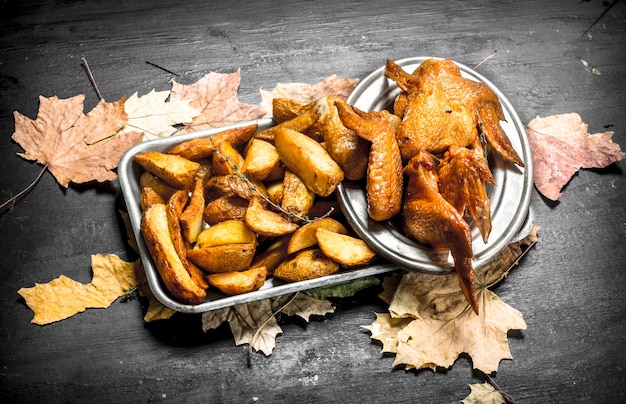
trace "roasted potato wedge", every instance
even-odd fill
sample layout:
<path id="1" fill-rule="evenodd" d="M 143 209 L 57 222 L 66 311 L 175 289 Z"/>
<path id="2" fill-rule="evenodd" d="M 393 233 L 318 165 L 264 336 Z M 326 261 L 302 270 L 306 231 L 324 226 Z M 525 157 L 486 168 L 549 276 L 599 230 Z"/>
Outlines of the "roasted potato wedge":
<path id="1" fill-rule="evenodd" d="M 141 191 L 140 200 L 141 210 L 144 211 L 150 206 L 159 203 L 164 204 L 165 202 L 163 198 L 159 194 L 155 192 L 153 188 L 148 187 L 144 187 Z"/>
<path id="2" fill-rule="evenodd" d="M 254 232 L 248 228 L 244 221 L 240 220 L 225 220 L 205 229 L 200 233 L 195 244 L 200 248 L 209 247 L 227 244 L 235 244 L 239 243 L 246 244 L 256 244 L 256 236 Z"/>
<path id="3" fill-rule="evenodd" d="M 204 209 L 203 218 L 210 225 L 214 225 L 225 220 L 244 220 L 245 214 L 249 201 L 240 197 L 234 195 L 232 196 L 222 196 L 208 203 Z"/>
<path id="4" fill-rule="evenodd" d="M 266 188 L 269 199 L 276 205 L 280 206 L 282 201 L 284 188 L 283 181 L 275 181 L 277 182 L 270 183 L 266 185 Z"/>
<path id="5" fill-rule="evenodd" d="M 291 236 L 287 235 L 278 238 L 264 250 L 253 258 L 251 265 L 251 267 L 264 266 L 267 270 L 268 276 L 272 275 L 276 267 L 288 257 L 287 250 L 288 242 Z"/>
<path id="6" fill-rule="evenodd" d="M 335 232 L 322 228 L 318 228 L 315 233 L 319 247 L 324 254 L 332 260 L 346 267 L 353 267 L 365 265 L 373 261 L 377 256 L 376 252 L 369 247 L 363 240 L 348 235 Z"/>
<path id="7" fill-rule="evenodd" d="M 206 179 L 204 185 L 205 199 L 208 201 L 212 201 L 222 196 L 231 196 L 236 195 L 247 200 L 259 195 L 257 194 L 267 195 L 266 189 L 263 183 L 252 179 L 245 181 L 238 175 L 234 174 L 233 175 L 215 176 Z"/>
<path id="8" fill-rule="evenodd" d="M 213 135 L 202 138 L 194 139 L 181 143 L 172 148 L 169 153 L 181 156 L 190 160 L 197 160 L 211 157 L 216 146 L 223 142 L 227 142 L 236 147 L 242 145 L 250 139 L 259 126 L 255 124 L 228 129 Z"/>
<path id="9" fill-rule="evenodd" d="M 237 170 L 241 170 L 244 163 L 244 157 L 228 142 L 221 142 L 216 148 L 218 153 L 214 153 L 212 157 L 212 174 L 216 176 L 236 174 Z"/>
<path id="10" fill-rule="evenodd" d="M 218 289 L 226 295 L 237 295 L 254 291 L 260 289 L 263 285 L 267 276 L 267 271 L 264 266 L 251 268 L 243 271 L 234 271 L 221 273 L 211 274 L 206 277 L 210 285 Z"/>
<path id="11" fill-rule="evenodd" d="M 339 264 L 326 257 L 319 248 L 300 251 L 296 256 L 278 265 L 274 272 L 274 277 L 281 279 L 288 282 L 294 282 L 317 278 L 335 273 L 339 271 Z"/>
<path id="12" fill-rule="evenodd" d="M 251 229 L 258 234 L 269 237 L 274 237 L 292 233 L 298 228 L 298 225 L 285 219 L 284 217 L 277 213 L 266 209 L 259 196 L 251 199 L 244 218 L 245 222 L 248 226 Z"/>
<path id="13" fill-rule="evenodd" d="M 273 171 L 280 167 L 280 158 L 276 150 L 275 146 L 270 143 L 260 139 L 253 138 L 250 142 L 245 153 L 245 160 L 243 164 L 243 171 L 246 176 L 261 181 L 265 181 Z"/>
<path id="14" fill-rule="evenodd" d="M 180 215 L 181 230 L 184 238 L 188 243 L 194 243 L 204 227 L 203 217 L 205 206 L 203 182 L 201 179 L 196 179 L 194 187 L 188 204 Z"/>
<path id="15" fill-rule="evenodd" d="M 175 248 L 170 235 L 167 212 L 167 206 L 164 204 L 154 204 L 143 213 L 140 227 L 143 238 L 166 288 L 172 295 L 176 299 L 184 303 L 191 304 L 201 304 L 206 298 L 206 291 L 194 282 L 184 266 Z"/>
<path id="16" fill-rule="evenodd" d="M 156 177 L 148 171 L 144 171 L 140 177 L 139 183 L 141 188 L 151 188 L 155 192 L 165 201 L 169 200 L 171 196 L 177 189 L 166 184 L 161 180 Z"/>
<path id="17" fill-rule="evenodd" d="M 135 155 L 134 160 L 146 170 L 154 175 L 170 186 L 179 189 L 189 189 L 192 187 L 196 174 L 201 168 L 199 163 L 187 159 L 176 155 L 163 153 L 154 151 L 146 151 Z"/>
<path id="18" fill-rule="evenodd" d="M 278 97 L 272 99 L 272 114 L 273 118 L 277 123 L 281 123 L 292 119 L 302 114 L 304 106 L 296 101 L 288 98 L 282 98 Z"/>
<path id="19" fill-rule="evenodd" d="M 181 262 L 195 283 L 200 287 L 204 289 L 209 288 L 204 277 L 202 271 L 187 259 L 187 244 L 183 237 L 180 222 L 180 216 L 188 199 L 187 191 L 180 190 L 172 195 L 167 205 L 167 216 L 170 235 L 172 242 Z"/>
<path id="20" fill-rule="evenodd" d="M 342 170 L 323 147 L 319 143 L 302 133 L 292 130 L 284 128 L 280 128 L 276 133 L 274 141 L 277 150 L 283 163 L 302 180 L 309 190 L 318 195 L 322 196 L 326 196 L 330 195 L 344 178 L 344 174 Z"/>
<path id="21" fill-rule="evenodd" d="M 282 122 L 277 125 L 264 130 L 258 133 L 256 133 L 254 137 L 260 139 L 273 143 L 275 142 L 275 137 L 277 132 L 282 129 L 285 128 L 300 132 L 304 132 L 309 128 L 317 121 L 319 114 L 316 108 L 310 108 L 302 114 L 297 116 L 292 119 Z"/>
<path id="22" fill-rule="evenodd" d="M 347 234 L 348 232 L 344 225 L 334 219 L 326 217 L 307 223 L 294 232 L 289 241 L 287 250 L 288 254 L 292 254 L 298 251 L 317 245 L 318 241 L 317 242 L 316 231 L 319 229 L 325 229 L 336 233 Z"/>
<path id="23" fill-rule="evenodd" d="M 302 217 L 307 216 L 309 211 L 313 205 L 315 200 L 315 194 L 309 190 L 300 178 L 289 170 L 286 170 L 283 181 L 283 196 L 281 199 L 280 205 L 283 210 L 292 214 Z"/>
<path id="24" fill-rule="evenodd" d="M 187 251 L 188 258 L 199 267 L 209 273 L 219 273 L 233 271 L 240 271 L 249 268 L 256 251 L 256 244 L 252 243 L 234 243 L 208 247 L 195 247 Z"/>

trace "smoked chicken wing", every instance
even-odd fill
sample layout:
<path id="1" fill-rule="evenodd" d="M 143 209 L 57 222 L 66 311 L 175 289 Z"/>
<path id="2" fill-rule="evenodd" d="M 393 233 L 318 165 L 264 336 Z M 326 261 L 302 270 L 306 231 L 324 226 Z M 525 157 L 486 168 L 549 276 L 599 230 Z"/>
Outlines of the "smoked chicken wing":
<path id="1" fill-rule="evenodd" d="M 429 245 L 436 249 L 450 251 L 454 261 L 456 273 L 463 293 L 474 312 L 478 314 L 477 298 L 474 283 L 474 272 L 472 264 L 473 253 L 471 244 L 472 238 L 469 226 L 462 216 L 439 192 L 435 158 L 429 152 L 420 152 L 411 159 L 403 171 L 409 178 L 406 193 L 406 199 L 402 209 L 404 234 L 423 244 Z"/>
<path id="2" fill-rule="evenodd" d="M 462 77 L 459 67 L 451 60 L 427 59 L 411 74 L 406 72 L 393 61 L 387 60 L 385 76 L 395 81 L 402 92 L 394 107 L 394 112 L 402 115 L 403 120 L 398 129 L 397 138 L 401 148 L 403 159 L 408 160 L 420 150 L 424 150 L 435 153 L 441 153 L 451 146 L 468 147 L 480 133 L 495 150 L 501 154 L 504 159 L 520 166 L 524 164 L 513 148 L 499 121 L 504 120 L 504 113 L 496 94 L 484 84 Z"/>

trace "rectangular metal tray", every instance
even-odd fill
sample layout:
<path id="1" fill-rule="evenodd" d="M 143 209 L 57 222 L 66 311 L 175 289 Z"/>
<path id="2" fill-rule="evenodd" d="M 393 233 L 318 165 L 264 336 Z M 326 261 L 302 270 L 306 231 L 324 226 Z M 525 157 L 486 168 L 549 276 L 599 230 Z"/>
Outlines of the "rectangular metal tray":
<path id="1" fill-rule="evenodd" d="M 119 181 L 130 219 L 131 226 L 136 239 L 140 255 L 149 285 L 154 295 L 163 305 L 179 312 L 192 313 L 199 313 L 263 299 L 289 294 L 300 291 L 325 286 L 334 285 L 369 276 L 386 273 L 399 269 L 397 265 L 389 263 L 376 264 L 356 269 L 341 271 L 335 274 L 301 282 L 287 283 L 274 278 L 269 278 L 259 290 L 235 296 L 227 296 L 217 291 L 213 288 L 208 288 L 206 301 L 197 305 L 190 305 L 179 302 L 172 298 L 161 281 L 160 276 L 148 251 L 140 232 L 140 225 L 142 213 L 140 203 L 141 188 L 139 182 L 143 169 L 133 161 L 133 156 L 138 153 L 146 151 L 167 152 L 176 145 L 187 140 L 209 136 L 230 128 L 258 123 L 258 132 L 276 124 L 271 117 L 222 127 L 159 139 L 144 142 L 136 145 L 127 151 L 120 161 L 118 168 Z"/>

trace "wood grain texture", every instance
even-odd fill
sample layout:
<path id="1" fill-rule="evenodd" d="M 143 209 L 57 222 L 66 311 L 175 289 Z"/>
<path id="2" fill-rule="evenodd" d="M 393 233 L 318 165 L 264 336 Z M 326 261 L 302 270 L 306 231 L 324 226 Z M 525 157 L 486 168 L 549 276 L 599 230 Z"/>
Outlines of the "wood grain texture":
<path id="1" fill-rule="evenodd" d="M 14 110 L 35 118 L 39 95 L 63 97 L 86 93 L 85 110 L 91 109 L 98 100 L 79 60 L 86 57 L 105 99 L 111 101 L 140 92 L 169 89 L 171 80 L 189 84 L 210 71 L 231 72 L 240 67 L 242 79 L 238 97 L 244 102 L 260 103 L 259 88 L 271 89 L 279 82 L 317 82 L 331 74 L 361 79 L 387 60 L 416 56 L 444 56 L 473 67 L 497 49 L 499 54 L 476 69 L 505 93 L 525 123 L 538 116 L 577 111 L 593 132 L 615 130 L 614 140 L 626 149 L 626 3 L 618 2 L 586 33 L 607 6 L 604 1 L 401 1 L 307 1 L 217 2 L 190 0 L 185 2 L 135 0 L 118 2 L 25 0 L 2 2 L 0 11 L 0 200 L 8 199 L 35 178 L 40 168 L 15 156 L 22 149 L 12 141 Z M 245 347 L 235 347 L 227 327 L 203 334 L 199 316 L 177 315 L 172 321 L 144 324 L 139 302 L 115 303 L 108 310 L 91 310 L 64 321 L 42 327 L 30 324 L 32 313 L 16 293 L 19 288 L 46 282 L 62 274 L 83 282 L 90 281 L 90 254 L 113 253 L 132 259 L 118 215 L 118 184 L 73 186 L 64 191 L 47 175 L 21 200 L 0 211 L 0 314 L 0 395 L 5 402 L 143 402 L 163 400 L 217 402 L 416 402 L 445 403 L 461 401 L 469 392 L 467 384 L 481 382 L 468 357 L 461 357 L 448 372 L 407 372 L 390 368 L 394 358 L 380 355 L 380 348 L 360 326 L 370 324 L 384 308 L 373 289 L 340 303 L 334 316 L 307 324 L 283 318 L 283 334 L 270 358 L 257 354 L 247 368 Z M 582 171 L 572 179 L 558 203 L 550 203 L 535 192 L 531 201 L 540 229 L 540 242 L 496 289 L 498 296 L 523 313 L 528 329 L 509 333 L 513 361 L 502 361 L 495 380 L 519 402 L 625 402 L 624 371 L 626 364 L 626 185 L 624 160 L 603 170 Z M 593 74 L 582 60 L 602 74 Z"/>

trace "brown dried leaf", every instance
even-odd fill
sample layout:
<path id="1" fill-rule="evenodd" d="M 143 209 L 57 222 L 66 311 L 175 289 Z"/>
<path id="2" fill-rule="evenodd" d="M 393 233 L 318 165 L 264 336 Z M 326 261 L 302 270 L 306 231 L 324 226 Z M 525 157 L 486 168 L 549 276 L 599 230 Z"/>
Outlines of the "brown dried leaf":
<path id="1" fill-rule="evenodd" d="M 325 316 L 327 314 L 334 312 L 334 308 L 329 300 L 320 300 L 303 293 L 298 293 L 291 302 L 284 307 L 281 312 L 289 316 L 296 316 L 300 317 L 309 323 L 311 315 Z"/>
<path id="2" fill-rule="evenodd" d="M 290 99 L 304 105 L 317 100 L 328 95 L 337 95 L 346 99 L 360 81 L 357 79 L 339 78 L 335 75 L 331 75 L 318 83 L 313 85 L 304 83 L 278 83 L 272 91 L 260 90 L 262 100 L 261 105 L 267 112 L 267 116 L 272 116 L 272 100 L 275 98 L 285 98 Z"/>
<path id="3" fill-rule="evenodd" d="M 135 268 L 138 262 L 125 262 L 115 255 L 103 256 L 99 254 L 92 256 L 92 265 L 93 277 L 91 283 L 85 284 L 75 281 L 63 275 L 45 284 L 38 284 L 30 288 L 21 288 L 18 292 L 24 299 L 34 313 L 34 317 L 31 322 L 36 324 L 43 325 L 62 320 L 84 311 L 88 308 L 107 308 L 115 300 L 135 288 L 138 283 L 135 276 Z"/>
<path id="4" fill-rule="evenodd" d="M 125 151 L 142 140 L 143 134 L 135 132 L 127 133 L 117 133 L 127 122 L 123 99 L 113 103 L 102 101 L 86 115 L 83 114 L 84 94 L 65 99 L 40 97 L 40 104 L 37 117 L 34 121 L 18 112 L 14 112 L 15 130 L 12 137 L 26 152 L 17 154 L 26 159 L 34 160 L 43 165 L 48 165 L 48 169 L 54 176 L 59 184 L 67 188 L 70 182 L 81 183 L 95 180 L 101 182 L 117 179 L 117 175 L 113 170 L 117 167 L 119 160 Z"/>
<path id="5" fill-rule="evenodd" d="M 196 116 L 190 124 L 186 124 L 181 132 L 191 132 L 259 118 L 265 115 L 265 110 L 260 106 L 252 105 L 239 102 L 237 94 L 240 83 L 240 69 L 233 73 L 225 74 L 210 72 L 193 84 L 188 85 L 180 84 L 174 81 L 172 85 L 171 100 L 191 100 L 190 107 L 200 111 L 200 115 Z"/>
<path id="6" fill-rule="evenodd" d="M 230 328 L 235 340 L 235 345 L 250 344 L 254 350 L 263 352 L 267 357 L 271 354 L 275 345 L 275 337 L 283 332 L 272 312 L 271 299 L 265 299 L 257 301 L 238 305 L 231 307 L 203 313 L 202 318 L 202 326 L 204 331 L 216 328 L 226 320 L 229 324 Z"/>
<path id="7" fill-rule="evenodd" d="M 462 399 L 462 404 L 502 404 L 507 403 L 502 394 L 495 390 L 491 384 L 484 382 L 486 383 L 480 384 L 469 384 L 470 389 L 470 393 L 463 401 Z"/>
<path id="8" fill-rule="evenodd" d="M 531 148 L 534 168 L 534 181 L 537 188 L 543 195 L 552 200 L 557 200 L 561 195 L 561 189 L 580 168 L 603 168 L 612 163 L 626 158 L 626 153 L 622 152 L 619 145 L 611 141 L 613 131 L 593 134 L 588 134 L 588 128 L 579 115 L 575 113 L 567 114 L 554 115 L 543 118 L 538 117 L 529 122 L 527 132 Z"/>
<path id="9" fill-rule="evenodd" d="M 450 367 L 461 353 L 466 352 L 472 357 L 474 367 L 488 374 L 496 370 L 501 359 L 512 359 L 508 346 L 507 333 L 509 329 L 525 329 L 526 325 L 520 312 L 504 303 L 489 288 L 504 278 L 522 255 L 524 247 L 529 248 L 537 241 L 537 225 L 529 236 L 518 242 L 512 243 L 491 262 L 476 269 L 479 309 L 480 315 L 474 314 L 460 291 L 455 275 L 431 275 L 413 272 L 406 272 L 398 283 L 392 281 L 382 284 L 394 290 L 389 309 L 389 314 L 379 314 L 376 321 L 366 328 L 370 330 L 373 338 L 383 342 L 383 351 L 396 353 L 394 366 L 402 364 L 409 368 L 423 368 Z"/>

